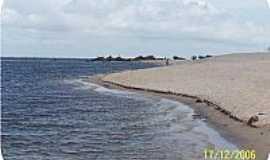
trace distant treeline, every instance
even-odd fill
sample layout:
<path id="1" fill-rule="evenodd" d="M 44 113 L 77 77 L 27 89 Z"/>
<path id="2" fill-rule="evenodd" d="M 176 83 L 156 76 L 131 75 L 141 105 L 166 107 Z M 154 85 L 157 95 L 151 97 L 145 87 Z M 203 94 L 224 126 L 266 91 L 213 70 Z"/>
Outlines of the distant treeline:
<path id="1" fill-rule="evenodd" d="M 212 55 L 208 55 L 202 56 L 204 55 L 200 55 L 196 56 L 198 55 L 193 55 L 191 58 L 191 60 L 204 59 L 208 58 L 213 57 Z M 173 56 L 173 59 L 176 60 L 187 60 L 185 58 L 176 56 Z"/>
<path id="2" fill-rule="evenodd" d="M 98 57 L 91 60 L 93 61 L 135 61 L 150 60 L 164 60 L 167 58 L 157 58 L 152 55 L 148 55 L 150 56 L 140 56 L 133 58 L 123 58 L 119 56 L 117 57 L 107 56 L 109 57 Z"/>
<path id="3" fill-rule="evenodd" d="M 207 56 L 199 55 L 200 56 L 193 55 L 191 58 L 191 60 L 203 59 L 213 57 L 212 55 L 205 55 Z"/>
<path id="4" fill-rule="evenodd" d="M 167 60 L 168 58 L 164 57 L 166 58 L 156 58 L 156 57 L 152 55 L 147 55 L 149 56 L 138 56 L 134 58 L 124 58 L 119 56 L 117 57 L 107 56 L 109 57 L 102 57 L 102 56 L 92 59 L 92 61 L 138 61 L 155 60 Z M 212 57 L 212 55 L 208 55 L 204 56 L 201 55 L 197 56 L 195 55 L 191 57 L 191 60 L 203 59 Z M 172 56 L 173 60 L 186 60 L 186 58 L 176 56 Z"/>

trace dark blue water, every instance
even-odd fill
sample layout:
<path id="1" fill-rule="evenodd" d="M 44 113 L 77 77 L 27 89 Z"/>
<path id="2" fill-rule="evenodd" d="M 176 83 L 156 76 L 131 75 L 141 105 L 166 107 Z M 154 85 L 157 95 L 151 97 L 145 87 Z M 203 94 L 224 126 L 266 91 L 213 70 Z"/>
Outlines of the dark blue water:
<path id="1" fill-rule="evenodd" d="M 131 69 L 155 67 L 151 64 L 128 62 L 92 62 L 81 59 L 29 59 L 3 58 L 1 67 L 2 71 L 2 121 L 2 152 L 5 160 L 72 160 L 111 159 L 202 159 L 202 149 L 210 145 L 218 147 L 236 147 L 229 143 L 202 121 L 192 119 L 192 109 L 180 103 L 158 97 L 151 97 L 133 93 L 109 89 L 90 83 L 87 76 L 104 73 L 108 73 Z"/>

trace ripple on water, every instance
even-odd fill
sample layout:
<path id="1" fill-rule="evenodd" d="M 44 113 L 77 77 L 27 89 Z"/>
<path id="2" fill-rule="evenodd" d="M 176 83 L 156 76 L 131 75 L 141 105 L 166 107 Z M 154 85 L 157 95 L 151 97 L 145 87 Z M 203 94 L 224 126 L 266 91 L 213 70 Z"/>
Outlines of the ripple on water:
<path id="1" fill-rule="evenodd" d="M 121 144 L 127 148 L 131 146 L 137 146 L 139 151 L 142 145 L 146 151 L 147 150 L 149 155 L 162 151 L 163 155 L 168 158 L 173 159 L 181 158 L 182 159 L 188 159 L 192 158 L 197 159 L 203 158 L 203 149 L 210 146 L 221 149 L 223 148 L 230 149 L 236 149 L 237 147 L 224 139 L 213 129 L 207 126 L 207 124 L 199 119 L 193 119 L 193 110 L 189 107 L 179 102 L 167 99 L 147 96 L 142 97 L 136 93 L 121 91 L 95 86 L 97 88 L 92 88 L 94 91 L 114 97 L 129 98 L 143 102 L 143 107 L 148 107 L 147 111 L 134 113 L 134 115 L 117 115 L 115 120 L 123 122 L 127 122 L 119 129 L 125 132 L 112 132 L 110 139 L 108 140 L 108 144 Z M 140 119 L 136 119 L 137 115 L 135 114 L 141 114 Z M 133 119 L 130 122 L 129 119 Z M 148 144 L 145 142 L 151 142 Z"/>
<path id="2" fill-rule="evenodd" d="M 212 146 L 219 148 L 226 147 L 227 149 L 237 147 L 227 141 L 205 123 L 199 119 L 192 119 L 193 110 L 189 107 L 181 103 L 171 100 L 153 96 L 147 96 L 132 92 L 121 91 L 107 88 L 88 82 L 88 80 L 80 77 L 97 73 L 101 73 L 113 69 L 105 67 L 127 68 L 131 66 L 129 63 L 124 66 L 118 66 L 125 64 L 101 63 L 92 64 L 88 62 L 76 60 L 76 62 L 64 60 L 44 61 L 41 60 L 37 61 L 33 60 L 24 63 L 24 61 L 7 61 L 9 68 L 4 64 L 3 96 L 2 119 L 2 146 L 5 159 L 24 160 L 31 160 L 42 159 L 57 160 L 61 159 L 68 160 L 81 160 L 95 159 L 99 160 L 140 159 L 148 160 L 181 159 L 185 160 L 196 159 L 202 159 L 202 151 L 205 147 Z M 134 68 L 139 64 L 134 64 Z"/>

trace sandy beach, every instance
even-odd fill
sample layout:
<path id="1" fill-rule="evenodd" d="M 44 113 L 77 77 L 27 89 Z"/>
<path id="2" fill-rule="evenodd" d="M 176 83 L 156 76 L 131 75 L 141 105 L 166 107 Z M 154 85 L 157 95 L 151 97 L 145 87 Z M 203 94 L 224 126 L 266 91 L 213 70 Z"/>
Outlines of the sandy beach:
<path id="1" fill-rule="evenodd" d="M 190 105 L 197 113 L 205 116 L 212 127 L 216 128 L 225 136 L 234 141 L 243 149 L 256 149 L 260 158 L 265 158 L 270 149 L 270 117 L 270 53 L 249 53 L 247 54 L 235 54 L 219 56 L 208 59 L 195 61 L 184 61 L 170 66 L 132 71 L 126 71 L 119 73 L 115 73 L 104 76 L 100 79 L 104 84 L 108 84 L 115 87 L 125 88 L 139 90 L 143 92 L 164 96 L 168 96 L 179 101 Z M 257 118 L 251 124 L 253 127 L 246 125 L 252 116 Z"/>
<path id="2" fill-rule="evenodd" d="M 227 114 L 243 122 L 248 122 L 250 118 L 255 116 L 259 119 L 255 121 L 251 124 L 258 127 L 265 126 L 270 124 L 270 53 L 259 53 L 257 54 L 235 54 L 215 57 L 208 59 L 190 62 L 178 63 L 175 65 L 164 67 L 133 71 L 128 71 L 120 73 L 111 74 L 104 77 L 103 81 L 134 88 L 172 93 L 189 96 L 200 99 L 216 105 Z"/>

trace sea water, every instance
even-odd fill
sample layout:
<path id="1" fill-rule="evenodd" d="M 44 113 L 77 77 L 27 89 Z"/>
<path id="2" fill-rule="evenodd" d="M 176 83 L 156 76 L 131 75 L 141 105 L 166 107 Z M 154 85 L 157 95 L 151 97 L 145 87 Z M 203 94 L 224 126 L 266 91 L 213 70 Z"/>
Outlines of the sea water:
<path id="1" fill-rule="evenodd" d="M 133 92 L 110 89 L 89 82 L 85 76 L 122 71 L 121 70 L 154 67 L 154 65 L 136 62 L 94 62 L 84 59 L 54 59 L 22 58 L 2 58 L 2 109 L 2 117 L 1 121 L 2 129 L 2 152 L 5 160 L 89 160 L 93 159 L 100 160 L 125 160 L 129 159 L 146 160 L 162 160 L 166 159 L 175 160 L 195 160 L 204 159 L 203 150 L 208 147 L 215 148 L 237 149 L 235 145 L 229 142 L 203 121 L 192 117 L 193 111 L 190 107 L 178 102 L 168 99 L 155 96 L 148 96 Z"/>

